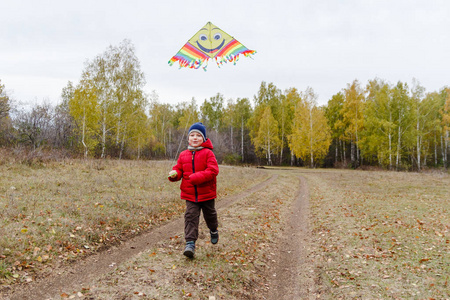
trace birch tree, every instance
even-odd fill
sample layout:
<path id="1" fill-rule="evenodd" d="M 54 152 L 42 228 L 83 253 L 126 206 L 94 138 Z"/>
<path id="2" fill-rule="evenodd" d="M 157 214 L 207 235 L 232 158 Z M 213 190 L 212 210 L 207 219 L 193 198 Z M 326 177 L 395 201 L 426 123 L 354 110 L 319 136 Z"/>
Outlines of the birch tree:
<path id="1" fill-rule="evenodd" d="M 158 142 L 160 142 L 164 148 L 164 153 L 166 157 L 168 157 L 169 151 L 169 146 L 171 142 L 173 127 L 173 120 L 174 110 L 172 106 L 168 104 L 159 103 L 158 100 L 153 100 L 150 104 L 150 108 L 149 112 L 150 118 L 150 128 L 152 128 L 156 138 Z"/>
<path id="2" fill-rule="evenodd" d="M 121 157 L 125 146 L 125 142 L 132 140 L 129 134 L 129 122 L 132 122 L 134 117 L 138 112 L 146 109 L 146 99 L 142 89 L 145 84 L 144 74 L 140 69 L 140 64 L 135 54 L 134 47 L 129 40 L 125 40 L 117 46 L 111 46 L 104 52 L 96 56 L 92 61 L 88 62 L 82 76 L 82 80 L 91 82 L 98 104 L 98 119 L 100 124 L 101 150 L 101 157 L 105 158 L 108 145 L 114 146 L 119 152 L 119 157 Z"/>
<path id="3" fill-rule="evenodd" d="M 290 147 L 296 156 L 300 157 L 305 162 L 309 160 L 310 167 L 313 168 L 327 155 L 331 141 L 331 131 L 326 119 L 324 109 L 318 107 L 316 99 L 317 97 L 312 89 L 308 88 L 303 95 L 302 100 L 297 107 L 295 111 L 295 120 L 297 120 L 290 137 Z"/>
<path id="4" fill-rule="evenodd" d="M 366 101 L 366 107 L 364 113 L 364 129 L 361 133 L 361 138 L 360 145 L 364 152 L 366 159 L 370 162 L 374 157 L 380 166 L 389 166 L 389 170 L 393 168 L 393 151 L 395 123 L 394 122 L 394 110 L 390 85 L 384 81 L 378 80 L 373 80 L 368 83 L 366 90 L 368 94 Z"/>
<path id="5" fill-rule="evenodd" d="M 346 127 L 344 126 L 343 115 L 344 95 L 340 92 L 332 96 L 327 105 L 325 109 L 325 115 L 326 115 L 331 132 L 332 141 L 334 141 L 334 149 L 335 151 L 334 156 L 335 166 L 340 159 L 343 163 L 345 160 L 345 142 L 344 135 Z"/>
<path id="6" fill-rule="evenodd" d="M 293 111 L 293 103 L 291 102 L 292 98 L 290 98 L 286 95 L 280 95 L 280 104 L 278 117 L 280 130 L 280 166 L 283 162 L 283 156 L 285 145 L 288 145 L 288 137 L 291 133 L 292 129 Z"/>
<path id="7" fill-rule="evenodd" d="M 200 108 L 201 112 L 201 117 L 202 121 L 206 126 L 212 130 L 219 131 L 223 124 L 223 112 L 224 108 L 223 106 L 224 100 L 223 96 L 219 92 L 216 96 L 210 97 L 209 101 L 205 99 L 205 100 Z"/>
<path id="8" fill-rule="evenodd" d="M 115 125 L 113 113 L 113 94 L 110 80 L 108 78 L 108 65 L 105 52 L 96 56 L 92 61 L 86 63 L 85 69 L 83 70 L 81 82 L 89 82 L 92 90 L 87 92 L 86 87 L 83 88 L 85 95 L 94 96 L 97 103 L 97 109 L 96 111 L 99 124 L 98 130 L 101 130 L 98 134 L 100 140 L 99 142 L 101 146 L 101 159 L 106 157 L 107 140 L 110 135 L 112 135 Z"/>
<path id="9" fill-rule="evenodd" d="M 133 111 L 132 117 L 128 120 L 126 128 L 126 132 L 123 136 L 123 140 L 127 136 L 127 142 L 129 149 L 134 151 L 136 154 L 136 158 L 140 159 L 141 155 L 141 151 L 144 145 L 148 144 L 152 140 L 153 136 L 150 127 L 149 120 L 144 110 L 145 105 L 141 105 L 137 104 Z M 124 147 L 126 141 L 122 140 L 122 147 Z"/>
<path id="10" fill-rule="evenodd" d="M 241 158 L 242 162 L 244 162 L 245 161 L 244 150 L 246 144 L 248 144 L 246 141 L 246 137 L 248 137 L 247 129 L 247 125 L 248 121 L 249 120 L 252 113 L 252 110 L 250 102 L 247 98 L 245 98 L 239 99 L 238 97 L 236 104 L 236 113 L 235 122 L 239 124 L 240 132 L 241 144 L 240 142 Z"/>
<path id="11" fill-rule="evenodd" d="M 402 166 L 402 158 L 407 155 L 407 149 L 411 149 L 414 145 L 414 133 L 413 129 L 415 124 L 414 111 L 411 98 L 408 93 L 408 85 L 399 81 L 396 86 L 392 90 L 392 99 L 394 112 L 393 117 L 395 125 L 394 130 L 396 136 L 395 163 L 397 170 Z"/>
<path id="12" fill-rule="evenodd" d="M 69 107 L 70 113 L 76 124 L 75 130 L 80 138 L 80 142 L 82 146 L 84 157 L 87 158 L 90 151 L 94 150 L 98 143 L 97 134 L 98 136 L 99 118 L 99 107 L 96 89 L 90 80 L 83 79 L 74 91 L 74 95 L 69 102 Z"/>
<path id="13" fill-rule="evenodd" d="M 437 117 L 439 110 L 439 101 L 434 97 L 424 96 L 425 89 L 415 81 L 413 81 L 413 87 L 411 91 L 413 106 L 414 104 L 416 127 L 415 125 L 416 145 L 416 162 L 418 171 L 422 170 L 422 165 L 427 163 L 423 160 L 428 156 L 430 149 L 430 139 L 432 139 L 435 128 L 439 126 Z"/>
<path id="14" fill-rule="evenodd" d="M 229 130 L 230 136 L 230 148 L 232 153 L 239 153 L 243 162 L 244 160 L 244 147 L 246 140 L 246 126 L 247 122 L 250 117 L 251 113 L 251 106 L 249 100 L 246 98 L 238 98 L 237 101 L 230 99 L 227 104 L 224 115 L 224 122 Z M 235 140 L 238 141 L 236 144 Z"/>
<path id="15" fill-rule="evenodd" d="M 302 100 L 299 91 L 295 88 L 291 88 L 285 91 L 286 105 L 289 108 L 287 112 L 288 120 L 289 120 L 287 124 L 286 131 L 287 144 L 289 148 L 291 157 L 290 161 L 290 165 L 293 166 L 295 159 L 295 155 L 292 149 L 291 145 L 292 141 L 291 141 L 293 129 L 296 127 L 299 120 L 295 118 L 295 112 L 298 106 Z"/>
<path id="16" fill-rule="evenodd" d="M 362 90 L 358 81 L 354 80 L 352 84 L 348 84 L 347 88 L 344 90 L 345 100 L 343 108 L 343 115 L 344 123 L 348 124 L 345 132 L 347 141 L 350 141 L 351 147 L 351 161 L 353 166 L 356 167 L 360 162 L 360 155 L 358 145 L 360 132 L 361 132 L 363 124 L 364 94 Z"/>
<path id="17" fill-rule="evenodd" d="M 253 143 L 257 151 L 257 155 L 261 157 L 265 157 L 268 165 L 272 165 L 272 155 L 276 149 L 280 146 L 280 140 L 278 136 L 278 123 L 273 116 L 270 106 L 266 106 L 260 120 L 260 124 L 258 132 L 256 136 L 253 140 Z"/>
<path id="18" fill-rule="evenodd" d="M 119 159 L 121 159 L 125 150 L 125 145 L 132 146 L 132 144 L 136 139 L 136 138 L 149 133 L 147 129 L 147 117 L 145 113 L 147 109 L 147 99 L 142 94 L 138 93 L 134 96 L 133 101 L 126 106 L 124 110 L 123 119 L 123 127 L 121 135 Z"/>
<path id="19" fill-rule="evenodd" d="M 127 129 L 131 120 L 135 121 L 134 119 L 135 115 L 146 109 L 147 101 L 142 90 L 145 84 L 145 79 L 144 74 L 140 68 L 140 62 L 136 56 L 134 47 L 129 40 L 125 40 L 116 47 L 111 46 L 105 53 L 105 57 L 107 62 L 107 78 L 112 88 L 113 106 L 116 124 L 115 129 L 116 141 L 116 145 L 121 144 L 120 157 L 122 154 L 125 140 L 127 139 Z"/>
<path id="20" fill-rule="evenodd" d="M 252 115 L 248 122 L 248 126 L 250 131 L 250 136 L 253 144 L 259 133 L 259 128 L 263 114 L 264 114 L 267 107 L 270 107 L 272 116 L 275 120 L 279 120 L 280 104 L 281 91 L 272 83 L 267 84 L 264 82 L 262 82 L 258 91 L 257 95 L 254 96 L 255 107 Z M 271 149 L 271 154 L 279 154 L 281 147 L 281 142 L 277 144 L 277 149 Z M 277 121 L 278 126 L 280 126 L 280 122 Z M 279 135 L 280 129 L 277 131 Z M 280 136 L 278 136 L 278 140 L 280 140 Z"/>

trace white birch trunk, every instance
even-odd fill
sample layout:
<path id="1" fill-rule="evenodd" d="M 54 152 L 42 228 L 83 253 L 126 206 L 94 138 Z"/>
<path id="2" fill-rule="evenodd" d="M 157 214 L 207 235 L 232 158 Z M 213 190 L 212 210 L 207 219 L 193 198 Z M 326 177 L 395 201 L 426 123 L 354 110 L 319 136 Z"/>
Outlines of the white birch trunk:
<path id="1" fill-rule="evenodd" d="M 438 163 L 437 156 L 437 140 L 436 133 L 435 131 L 434 138 L 434 155 L 435 165 L 436 167 Z"/>
<path id="2" fill-rule="evenodd" d="M 389 169 L 391 170 L 393 169 L 392 154 L 392 133 L 390 125 L 389 128 Z M 390 124 L 392 124 L 392 113 L 390 110 L 389 123 Z"/>
<path id="3" fill-rule="evenodd" d="M 233 138 L 233 126 L 230 126 L 230 130 L 231 146 L 231 151 L 234 155 L 234 151 Z"/>
<path id="4" fill-rule="evenodd" d="M 421 148 L 420 129 L 420 115 L 419 104 L 417 104 L 416 117 L 417 117 L 416 130 L 417 137 L 416 138 L 417 157 L 417 161 L 418 169 L 419 173 L 421 170 Z"/>
<path id="5" fill-rule="evenodd" d="M 106 116 L 105 113 L 103 117 L 102 128 L 102 151 L 101 158 L 105 158 L 106 142 L 106 131 L 107 133 L 106 124 Z"/>
<path id="6" fill-rule="evenodd" d="M 392 158 L 392 138 L 391 129 L 389 129 L 389 168 L 391 171 L 393 167 Z"/>
<path id="7" fill-rule="evenodd" d="M 271 158 L 271 154 L 270 139 L 270 132 L 268 132 L 268 140 L 267 138 L 268 142 L 267 149 L 269 150 L 267 150 L 268 152 L 268 164 L 271 165 L 272 165 Z"/>
<path id="8" fill-rule="evenodd" d="M 360 158 L 358 146 L 358 127 L 358 111 L 356 106 L 355 111 L 356 118 L 355 123 L 355 142 L 356 160 L 356 165 L 359 165 Z"/>
<path id="9" fill-rule="evenodd" d="M 82 135 L 82 143 L 84 147 L 84 158 L 87 159 L 88 151 L 87 145 L 86 145 L 85 141 L 85 137 L 86 119 L 86 115 L 85 108 L 83 108 L 83 118 Z"/>
<path id="10" fill-rule="evenodd" d="M 401 157 L 400 159 L 401 140 L 401 126 L 399 126 L 398 131 L 398 140 L 397 147 L 396 164 L 396 170 L 400 169 L 399 168 L 400 162 Z"/>

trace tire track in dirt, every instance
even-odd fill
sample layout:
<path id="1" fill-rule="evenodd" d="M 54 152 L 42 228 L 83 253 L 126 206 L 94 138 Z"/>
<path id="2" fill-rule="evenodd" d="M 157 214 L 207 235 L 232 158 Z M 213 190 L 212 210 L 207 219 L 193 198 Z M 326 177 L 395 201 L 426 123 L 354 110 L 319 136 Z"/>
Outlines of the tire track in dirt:
<path id="1" fill-rule="evenodd" d="M 4 299 L 14 300 L 59 298 L 63 291 L 80 290 L 89 283 L 103 274 L 114 270 L 115 267 L 129 260 L 140 253 L 155 245 L 160 241 L 174 235 L 184 227 L 184 217 L 182 216 L 168 223 L 136 237 L 124 242 L 120 245 L 114 246 L 107 250 L 92 255 L 82 260 L 60 269 L 53 270 L 53 273 L 45 278 L 39 278 L 32 282 L 14 287 L 9 291 L 4 291 L 0 296 Z M 272 175 L 271 177 L 235 195 L 226 197 L 216 203 L 216 208 L 221 209 L 231 205 L 238 200 L 258 191 L 273 182 L 279 175 Z"/>
<path id="2" fill-rule="evenodd" d="M 286 221 L 286 225 L 282 236 L 278 242 L 278 252 L 275 258 L 275 265 L 270 273 L 271 282 L 270 283 L 270 291 L 268 299 L 309 299 L 313 298 L 313 291 L 314 283 L 311 265 L 307 262 L 309 239 L 308 226 L 309 204 L 309 191 L 305 177 L 299 176 L 300 180 L 300 184 L 295 199 L 290 208 L 290 215 Z"/>

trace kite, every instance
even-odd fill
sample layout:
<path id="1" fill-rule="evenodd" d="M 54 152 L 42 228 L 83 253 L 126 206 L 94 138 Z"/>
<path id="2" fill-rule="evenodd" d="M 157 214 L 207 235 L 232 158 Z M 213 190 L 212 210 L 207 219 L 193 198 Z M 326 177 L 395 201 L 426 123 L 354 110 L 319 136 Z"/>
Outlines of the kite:
<path id="1" fill-rule="evenodd" d="M 175 62 L 179 61 L 180 68 L 184 67 L 188 68 L 197 69 L 203 65 L 203 69 L 206 71 L 207 64 L 210 59 L 214 58 L 219 68 L 224 63 L 231 62 L 235 65 L 241 54 L 247 57 L 251 57 L 256 51 L 247 49 L 246 47 L 222 30 L 210 22 L 209 22 L 195 34 L 178 52 L 178 53 L 169 60 L 169 65 L 172 66 Z"/>

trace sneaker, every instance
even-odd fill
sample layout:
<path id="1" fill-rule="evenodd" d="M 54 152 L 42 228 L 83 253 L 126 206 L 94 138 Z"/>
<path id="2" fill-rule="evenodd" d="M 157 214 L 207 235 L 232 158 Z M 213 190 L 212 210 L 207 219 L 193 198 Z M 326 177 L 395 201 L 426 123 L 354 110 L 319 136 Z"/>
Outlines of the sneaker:
<path id="1" fill-rule="evenodd" d="M 217 244 L 219 239 L 219 234 L 217 230 L 215 232 L 211 231 L 210 230 L 211 239 L 211 243 L 213 244 Z"/>
<path id="2" fill-rule="evenodd" d="M 193 258 L 195 253 L 195 243 L 194 241 L 190 241 L 186 243 L 185 249 L 183 254 L 189 258 Z"/>

